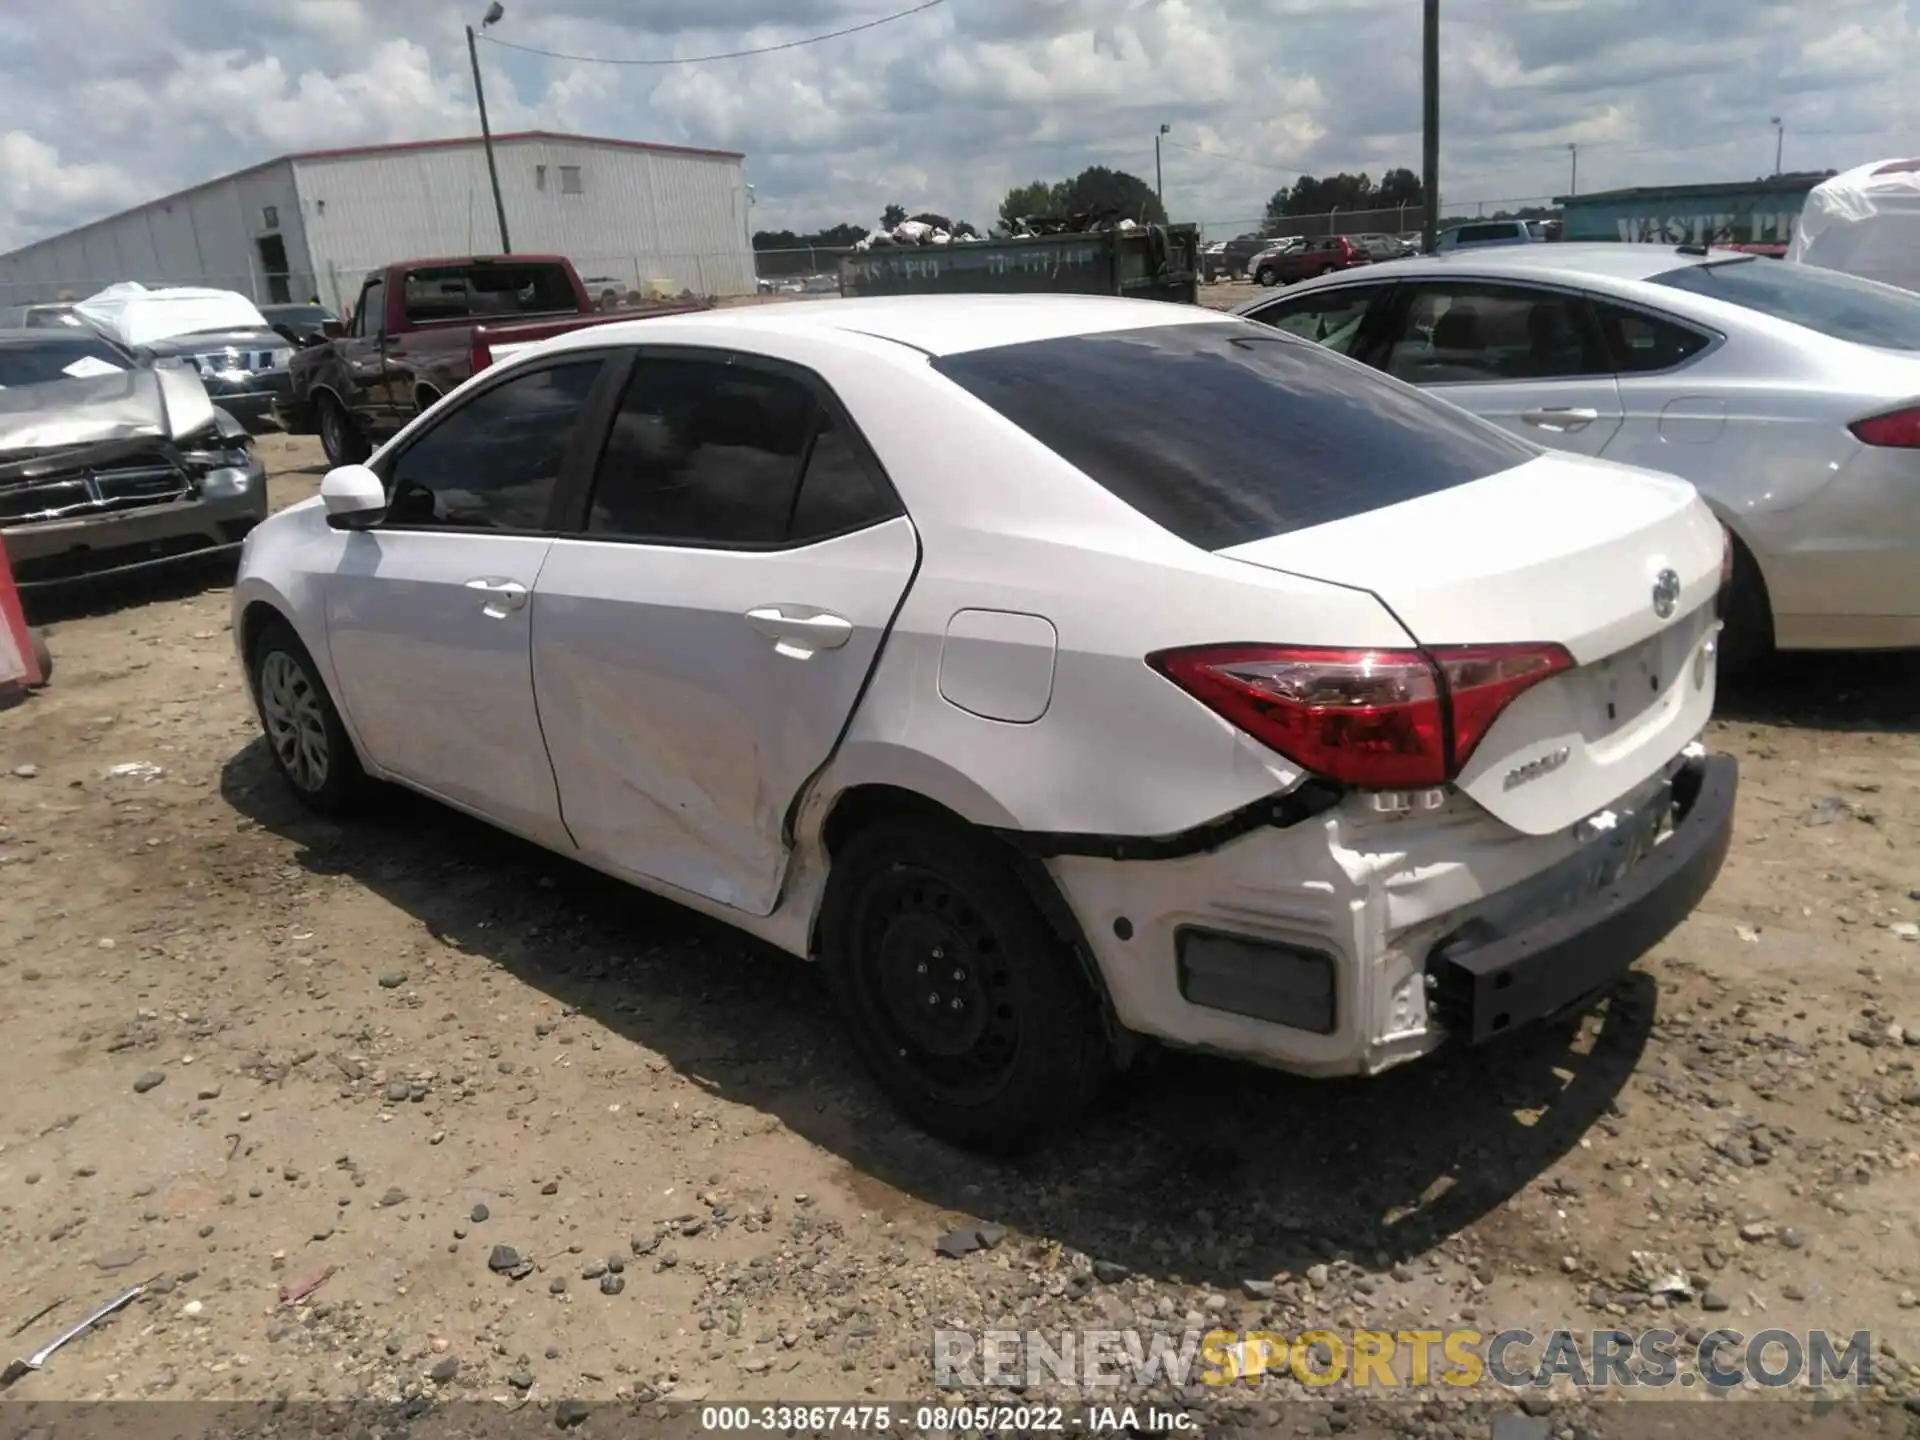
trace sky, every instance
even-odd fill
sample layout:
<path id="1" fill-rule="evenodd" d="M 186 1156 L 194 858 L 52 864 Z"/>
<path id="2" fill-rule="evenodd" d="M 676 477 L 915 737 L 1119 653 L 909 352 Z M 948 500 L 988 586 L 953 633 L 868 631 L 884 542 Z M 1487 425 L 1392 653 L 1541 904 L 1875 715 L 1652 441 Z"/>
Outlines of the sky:
<path id="1" fill-rule="evenodd" d="M 638 67 L 541 58 L 482 42 L 479 55 L 495 130 L 538 128 L 741 150 L 755 194 L 754 228 L 807 230 L 844 221 L 872 224 L 889 202 L 988 225 L 1009 186 L 1104 164 L 1154 180 L 1157 127 L 1170 125 L 1162 155 L 1168 210 L 1223 235 L 1250 227 L 1294 174 L 1420 166 L 1420 0 L 946 0 L 930 10 L 852 35 L 753 58 Z M 1827 169 L 1920 150 L 1920 0 L 1442 0 L 1442 190 L 1448 209 L 1543 199 L 1569 188 L 1577 144 L 1578 188 L 1749 179 L 1772 171 L 1780 116 L 1786 169 Z M 462 25 L 480 20 L 483 0 L 0 0 L 0 252 L 287 151 L 478 133 Z M 776 44 L 873 20 L 913 0 L 507 0 L 497 38 L 572 55 L 660 60 Z"/>

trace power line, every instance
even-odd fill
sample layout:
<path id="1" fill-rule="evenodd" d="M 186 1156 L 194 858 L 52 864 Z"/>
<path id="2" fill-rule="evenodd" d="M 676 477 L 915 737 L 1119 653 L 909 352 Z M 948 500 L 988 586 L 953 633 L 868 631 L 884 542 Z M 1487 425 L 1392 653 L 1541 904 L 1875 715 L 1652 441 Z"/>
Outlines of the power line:
<path id="1" fill-rule="evenodd" d="M 766 46 L 694 57 L 643 59 L 575 55 L 532 47 L 501 39 L 489 33 L 482 33 L 479 38 L 504 48 L 545 57 L 576 62 L 648 67 L 659 67 L 703 63 L 762 55 L 799 48 L 873 29 L 934 8 L 947 0 L 926 0 L 911 8 L 831 32 Z"/>
<path id="2" fill-rule="evenodd" d="M 1220 152 L 1213 151 L 1169 140 L 1163 141 L 1167 146 L 1213 158 L 1252 167 L 1298 177 L 1310 173 L 1299 169 L 1274 165 Z"/>

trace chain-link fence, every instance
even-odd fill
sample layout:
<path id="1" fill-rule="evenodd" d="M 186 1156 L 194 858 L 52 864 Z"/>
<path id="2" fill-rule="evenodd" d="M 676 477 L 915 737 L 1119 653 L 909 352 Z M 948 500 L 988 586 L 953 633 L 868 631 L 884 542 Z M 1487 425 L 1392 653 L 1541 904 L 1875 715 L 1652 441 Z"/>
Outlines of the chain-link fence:
<path id="1" fill-rule="evenodd" d="M 1204 244 L 1256 233 L 1273 238 L 1368 234 L 1414 235 L 1423 229 L 1425 206 L 1415 203 L 1399 206 L 1330 211 L 1320 214 L 1209 220 L 1199 221 Z M 1454 202 L 1444 198 L 1441 207 L 1441 229 L 1469 221 L 1525 211 L 1558 213 L 1552 196 L 1532 196 Z"/>

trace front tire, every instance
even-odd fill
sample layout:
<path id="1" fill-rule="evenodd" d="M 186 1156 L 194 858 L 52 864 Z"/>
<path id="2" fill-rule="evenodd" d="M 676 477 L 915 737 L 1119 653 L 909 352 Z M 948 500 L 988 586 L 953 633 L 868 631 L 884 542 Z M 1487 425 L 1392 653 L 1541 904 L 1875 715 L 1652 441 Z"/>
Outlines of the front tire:
<path id="1" fill-rule="evenodd" d="M 250 657 L 250 671 L 257 712 L 278 772 L 301 803 L 318 814 L 345 814 L 364 799 L 370 783 L 308 651 L 288 624 L 276 619 L 266 625 L 255 640 Z"/>
<path id="2" fill-rule="evenodd" d="M 1277 273 L 1269 268 L 1261 268 L 1254 277 L 1257 284 L 1264 288 L 1272 288 L 1277 282 Z"/>
<path id="3" fill-rule="evenodd" d="M 327 460 L 333 466 L 363 463 L 372 451 L 344 404 L 330 392 L 322 392 L 315 402 L 316 424 Z"/>
<path id="4" fill-rule="evenodd" d="M 884 820 L 853 836 L 835 857 L 823 905 L 821 936 L 825 974 L 858 1053 L 892 1102 L 925 1130 L 964 1147 L 1004 1154 L 1028 1150 L 1071 1123 L 1091 1104 L 1115 1068 L 1095 997 L 1072 951 L 1049 926 L 992 841 L 955 825 Z"/>

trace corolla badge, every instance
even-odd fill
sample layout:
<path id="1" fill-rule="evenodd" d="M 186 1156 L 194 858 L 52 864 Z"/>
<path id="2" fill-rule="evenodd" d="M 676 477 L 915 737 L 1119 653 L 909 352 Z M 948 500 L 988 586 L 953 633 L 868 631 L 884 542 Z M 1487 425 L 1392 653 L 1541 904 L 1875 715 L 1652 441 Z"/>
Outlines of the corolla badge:
<path id="1" fill-rule="evenodd" d="M 1680 578 L 1673 569 L 1662 569 L 1656 577 L 1652 591 L 1653 607 L 1657 616 L 1662 619 L 1670 618 L 1676 609 L 1681 591 Z"/>
<path id="2" fill-rule="evenodd" d="M 1564 746 L 1516 767 L 1505 774 L 1502 789 L 1511 790 L 1552 773 L 1566 764 L 1570 758 L 1570 747 Z"/>

